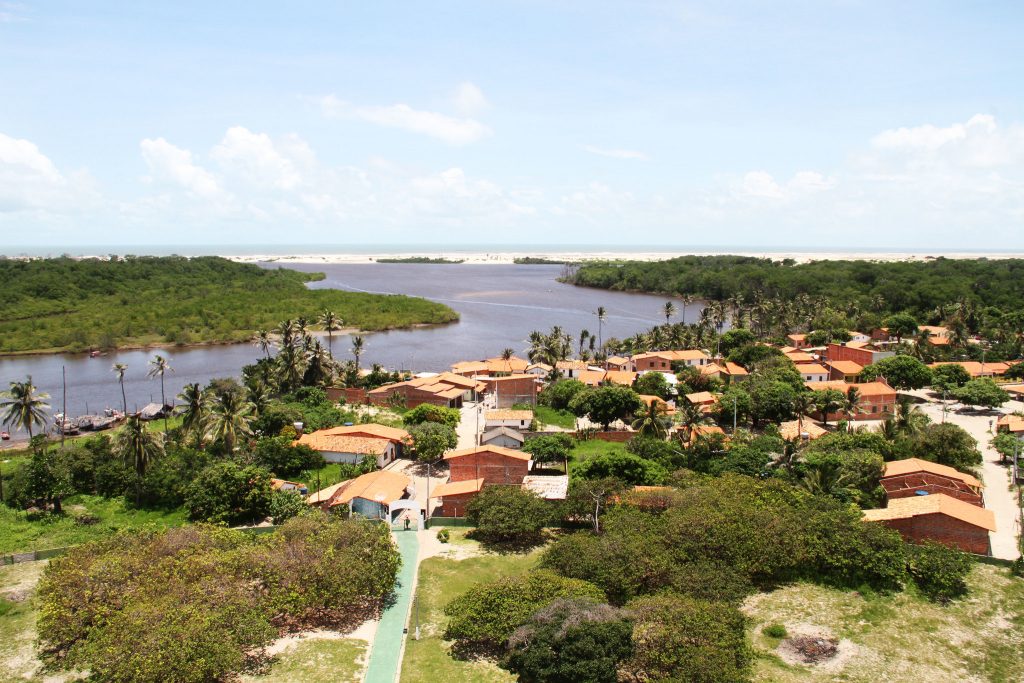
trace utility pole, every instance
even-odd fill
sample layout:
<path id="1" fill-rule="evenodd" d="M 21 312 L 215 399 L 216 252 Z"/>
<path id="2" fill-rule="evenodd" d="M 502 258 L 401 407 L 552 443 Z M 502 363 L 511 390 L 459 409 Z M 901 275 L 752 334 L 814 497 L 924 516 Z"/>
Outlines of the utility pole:
<path id="1" fill-rule="evenodd" d="M 65 445 L 65 436 L 67 424 L 66 393 L 66 367 L 62 365 L 62 418 L 60 427 L 61 431 L 61 448 L 63 449 Z"/>
<path id="2" fill-rule="evenodd" d="M 733 430 L 733 434 L 735 434 L 737 429 L 737 397 L 734 393 L 734 411 Z"/>

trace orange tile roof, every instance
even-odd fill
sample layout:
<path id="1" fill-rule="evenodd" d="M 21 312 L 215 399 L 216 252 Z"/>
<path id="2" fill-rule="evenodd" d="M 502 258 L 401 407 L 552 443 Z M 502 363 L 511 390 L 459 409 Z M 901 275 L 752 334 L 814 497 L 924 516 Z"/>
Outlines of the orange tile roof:
<path id="1" fill-rule="evenodd" d="M 585 361 L 579 360 L 562 360 L 556 362 L 556 368 L 562 370 L 572 370 L 576 369 L 585 370 L 589 367 Z"/>
<path id="2" fill-rule="evenodd" d="M 359 498 L 380 503 L 389 504 L 402 498 L 412 481 L 409 477 L 389 470 L 377 470 L 348 481 L 344 483 L 329 500 L 330 506 L 350 503 L 354 498 Z"/>
<path id="3" fill-rule="evenodd" d="M 742 366 L 736 363 L 727 361 L 725 364 L 725 368 L 729 375 L 734 375 L 741 376 L 745 375 L 749 375 L 748 370 Z"/>
<path id="4" fill-rule="evenodd" d="M 788 358 L 795 363 L 812 363 L 816 361 L 812 354 L 802 351 L 793 351 L 785 354 L 787 358 Z"/>
<path id="5" fill-rule="evenodd" d="M 304 488 L 305 484 L 297 482 L 275 478 L 270 479 L 272 490 L 281 490 L 284 486 L 291 485 L 297 488 Z"/>
<path id="6" fill-rule="evenodd" d="M 973 487 L 982 487 L 981 482 L 973 476 L 959 471 L 951 467 L 917 458 L 910 458 L 901 460 L 886 462 L 883 478 L 898 476 L 919 472 L 926 472 L 959 480 Z"/>
<path id="7" fill-rule="evenodd" d="M 580 381 L 589 386 L 597 386 L 606 379 L 606 371 L 582 370 L 577 373 L 577 380 Z"/>
<path id="8" fill-rule="evenodd" d="M 320 452 L 343 453 L 350 453 L 364 455 L 380 455 L 386 453 L 392 441 L 386 438 L 323 434 L 318 432 L 303 434 L 296 443 L 308 446 Z"/>
<path id="9" fill-rule="evenodd" d="M 533 410 L 523 410 L 502 409 L 486 411 L 485 416 L 485 420 L 520 420 L 531 421 L 534 416 Z"/>
<path id="10" fill-rule="evenodd" d="M 520 460 L 530 460 L 532 456 L 528 453 L 494 445 L 486 445 L 477 447 L 450 451 L 444 455 L 444 459 L 448 460 L 477 454 L 490 453 Z"/>
<path id="11" fill-rule="evenodd" d="M 630 363 L 630 359 L 625 357 L 616 356 L 612 356 L 606 359 L 606 363 L 619 366 L 624 365 Z"/>
<path id="12" fill-rule="evenodd" d="M 809 440 L 813 440 L 827 433 L 827 430 L 810 420 L 805 418 L 801 425 L 799 420 L 795 420 L 784 422 L 779 425 L 779 431 L 782 438 L 787 441 L 796 439 L 801 437 L 800 431 L 807 434 Z"/>
<path id="13" fill-rule="evenodd" d="M 483 487 L 485 480 L 484 478 L 478 478 L 454 482 L 448 481 L 431 490 L 430 498 L 441 498 L 445 496 L 451 496 L 479 492 Z"/>
<path id="14" fill-rule="evenodd" d="M 508 372 L 512 373 L 524 371 L 529 365 L 529 361 L 523 359 L 515 356 L 507 360 L 500 357 L 489 358 L 484 361 L 490 367 L 492 371 L 503 372 Z"/>
<path id="15" fill-rule="evenodd" d="M 1008 414 L 1000 417 L 997 421 L 997 427 L 1005 427 L 1008 432 L 1015 433 L 1024 432 L 1024 418 L 1018 415 Z"/>
<path id="16" fill-rule="evenodd" d="M 631 358 L 634 362 L 638 359 L 653 358 L 655 357 L 673 361 L 690 360 L 696 360 L 709 358 L 703 350 L 689 349 L 691 350 L 673 350 L 649 352 L 635 355 Z"/>
<path id="17" fill-rule="evenodd" d="M 685 395 L 685 397 L 691 404 L 701 404 L 712 403 L 717 400 L 715 396 L 709 392 L 706 391 L 702 392 L 697 392 Z"/>
<path id="18" fill-rule="evenodd" d="M 669 413 L 673 413 L 675 410 L 670 409 L 667 402 L 659 396 L 639 394 L 637 395 L 645 405 L 649 406 L 653 403 L 659 404 Z"/>
<path id="19" fill-rule="evenodd" d="M 793 341 L 798 342 L 805 341 L 808 335 L 799 333 L 797 334 L 791 334 L 787 335 L 787 338 Z"/>
<path id="20" fill-rule="evenodd" d="M 798 364 L 796 368 L 799 373 L 803 375 L 810 374 L 822 374 L 827 375 L 829 374 L 829 370 L 823 366 L 817 363 Z"/>
<path id="21" fill-rule="evenodd" d="M 992 531 L 996 530 L 995 517 L 993 512 L 941 493 L 928 494 L 890 500 L 886 508 L 863 510 L 863 521 L 882 521 L 911 518 L 924 515 L 939 514 L 954 518 L 976 527 Z"/>
<path id="22" fill-rule="evenodd" d="M 605 372 L 604 381 L 627 386 L 631 386 L 637 377 L 638 373 L 630 371 L 620 370 L 609 370 Z"/>
<path id="23" fill-rule="evenodd" d="M 864 370 L 864 366 L 853 361 L 845 360 L 837 360 L 835 361 L 830 361 L 826 364 L 845 375 L 857 375 Z"/>
<path id="24" fill-rule="evenodd" d="M 333 436 L 363 436 L 373 438 L 383 438 L 397 443 L 401 443 L 409 439 L 410 435 L 406 430 L 373 423 L 334 427 L 318 431 L 311 434 L 323 434 Z"/>
<path id="25" fill-rule="evenodd" d="M 897 391 L 881 381 L 877 381 L 862 383 L 847 383 L 841 380 L 834 381 L 814 382 L 808 382 L 804 385 L 813 390 L 822 391 L 830 389 L 834 389 L 846 394 L 851 387 L 856 387 L 859 391 L 861 397 L 878 396 L 889 396 L 896 397 Z"/>
<path id="26" fill-rule="evenodd" d="M 929 363 L 929 367 L 936 368 L 945 365 L 960 365 L 967 371 L 970 376 L 975 377 L 990 375 L 1003 375 L 1010 367 L 1007 363 L 1001 362 L 991 362 L 983 363 L 976 361 L 948 361 L 944 362 Z"/>

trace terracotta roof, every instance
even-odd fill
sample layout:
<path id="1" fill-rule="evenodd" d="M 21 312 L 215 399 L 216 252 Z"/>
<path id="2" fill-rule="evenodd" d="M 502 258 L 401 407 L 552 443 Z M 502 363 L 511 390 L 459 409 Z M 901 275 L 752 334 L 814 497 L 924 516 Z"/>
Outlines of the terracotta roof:
<path id="1" fill-rule="evenodd" d="M 926 472 L 961 481 L 973 487 L 982 487 L 982 483 L 973 476 L 959 471 L 951 467 L 917 458 L 910 458 L 886 463 L 883 478 L 904 475 L 919 472 Z"/>
<path id="2" fill-rule="evenodd" d="M 606 379 L 606 371 L 600 370 L 599 371 L 586 369 L 588 370 L 582 370 L 577 373 L 577 379 L 585 384 L 589 386 L 597 386 Z"/>
<path id="3" fill-rule="evenodd" d="M 871 346 L 870 342 L 859 342 L 851 341 L 844 344 L 847 348 L 860 349 L 864 349 L 867 347 Z"/>
<path id="4" fill-rule="evenodd" d="M 693 440 L 701 436 L 705 436 L 719 434 L 724 435 L 725 433 L 723 429 L 716 425 L 698 425 L 693 430 Z"/>
<path id="5" fill-rule="evenodd" d="M 715 396 L 709 392 L 705 391 L 703 392 L 697 392 L 685 395 L 686 399 L 691 403 L 696 404 L 701 404 L 712 403 L 717 400 Z"/>
<path id="6" fill-rule="evenodd" d="M 657 404 L 661 405 L 667 415 L 675 412 L 674 408 L 670 407 L 667 401 L 658 396 L 638 394 L 639 399 L 646 405 Z"/>
<path id="7" fill-rule="evenodd" d="M 531 456 L 529 453 L 493 445 L 485 445 L 477 447 L 450 451 L 444 455 L 444 460 L 449 460 L 461 457 L 482 453 L 490 453 L 520 460 L 530 460 Z"/>
<path id="8" fill-rule="evenodd" d="M 940 367 L 944 365 L 959 365 L 963 367 L 971 377 L 976 377 L 990 375 L 1004 375 L 1010 366 L 1006 363 L 1002 362 L 991 362 L 983 363 L 976 361 L 948 361 L 928 364 L 932 368 Z"/>
<path id="9" fill-rule="evenodd" d="M 725 368 L 728 374 L 733 375 L 737 375 L 741 376 L 749 374 L 748 370 L 742 366 L 736 363 L 727 361 L 725 364 Z"/>
<path id="10" fill-rule="evenodd" d="M 1003 428 L 1012 433 L 1024 432 L 1024 417 L 1016 415 L 1010 414 L 1001 416 L 997 421 L 997 427 Z"/>
<path id="11" fill-rule="evenodd" d="M 364 455 L 380 455 L 386 452 L 392 441 L 386 438 L 323 434 L 319 432 L 308 434 L 303 434 L 296 443 L 308 446 L 318 451 L 336 453 L 350 453 Z"/>
<path id="12" fill-rule="evenodd" d="M 272 490 L 280 490 L 284 487 L 289 485 L 297 489 L 306 488 L 306 485 L 302 483 L 275 478 L 270 479 Z"/>
<path id="13" fill-rule="evenodd" d="M 779 430 L 781 437 L 785 440 L 794 440 L 801 437 L 800 430 L 808 435 L 808 440 L 813 440 L 827 433 L 827 430 L 810 420 L 805 418 L 802 422 L 802 427 L 799 420 L 795 420 L 784 422 L 779 425 Z"/>
<path id="14" fill-rule="evenodd" d="M 538 379 L 535 375 L 523 373 L 525 374 L 516 374 L 499 377 L 487 377 L 482 380 L 486 384 L 494 383 L 528 379 L 528 380 L 537 381 Z"/>
<path id="15" fill-rule="evenodd" d="M 995 517 L 992 511 L 976 506 L 941 493 L 928 494 L 890 500 L 887 508 L 863 510 L 864 521 L 882 521 L 911 518 L 931 514 L 939 514 L 954 518 L 976 527 L 992 531 L 996 530 Z"/>
<path id="16" fill-rule="evenodd" d="M 625 357 L 616 356 L 612 356 L 606 359 L 606 363 L 619 366 L 624 365 L 630 363 L 630 359 Z"/>
<path id="17" fill-rule="evenodd" d="M 526 369 L 528 373 L 531 370 L 538 369 L 542 370 L 546 373 L 549 373 L 553 368 L 549 365 L 545 363 L 531 363 Z"/>
<path id="18" fill-rule="evenodd" d="M 380 503 L 389 504 L 403 497 L 412 480 L 408 477 L 399 473 L 387 470 L 378 470 L 327 488 L 307 497 L 307 502 L 312 503 L 327 501 L 332 506 L 349 503 L 356 498 L 360 498 Z"/>
<path id="19" fill-rule="evenodd" d="M 518 357 L 514 356 L 507 360 L 500 357 L 485 359 L 484 363 L 487 363 L 492 371 L 503 372 L 509 372 L 511 373 L 524 371 L 529 365 L 528 361 Z"/>
<path id="20" fill-rule="evenodd" d="M 807 336 L 806 334 L 789 334 L 786 338 L 796 342 L 801 342 L 806 340 Z"/>
<path id="21" fill-rule="evenodd" d="M 440 498 L 446 496 L 451 496 L 469 493 L 475 493 L 480 491 L 483 487 L 485 480 L 484 478 L 479 478 L 454 482 L 448 481 L 431 490 L 430 498 Z"/>
<path id="22" fill-rule="evenodd" d="M 627 386 L 631 386 L 637 377 L 638 373 L 630 371 L 620 370 L 609 370 L 605 372 L 604 381 Z"/>
<path id="23" fill-rule="evenodd" d="M 918 325 L 918 331 L 927 331 L 930 336 L 948 336 L 949 332 L 948 328 L 944 326 L 938 326 Z"/>
<path id="24" fill-rule="evenodd" d="M 376 438 L 384 438 L 399 443 L 403 442 L 410 438 L 409 433 L 402 429 L 372 423 L 334 427 L 312 433 L 316 435 L 320 433 L 333 436 L 337 435 L 362 436 Z"/>
<path id="25" fill-rule="evenodd" d="M 802 351 L 792 351 L 784 354 L 795 363 L 812 363 L 816 360 L 812 354 Z"/>
<path id="26" fill-rule="evenodd" d="M 585 370 L 588 368 L 588 364 L 584 361 L 580 360 L 562 360 L 556 362 L 556 368 L 560 370 L 565 370 L 576 369 Z"/>
<path id="27" fill-rule="evenodd" d="M 520 420 L 531 421 L 534 416 L 533 410 L 523 410 L 502 409 L 486 411 L 485 416 L 485 420 L 489 421 L 494 420 Z"/>
<path id="28" fill-rule="evenodd" d="M 462 374 L 476 374 L 488 371 L 489 367 L 488 364 L 482 361 L 463 361 L 451 364 L 451 369 L 453 373 Z"/>
<path id="29" fill-rule="evenodd" d="M 830 361 L 826 364 L 845 375 L 857 375 L 864 370 L 864 366 L 853 361 L 845 360 L 837 360 L 835 361 Z"/>
<path id="30" fill-rule="evenodd" d="M 800 364 L 796 366 L 797 371 L 802 375 L 813 374 L 820 374 L 829 375 L 829 370 L 825 367 L 816 363 L 808 363 L 806 364 Z"/>
<path id="31" fill-rule="evenodd" d="M 813 390 L 822 391 L 830 389 L 835 389 L 847 395 L 851 387 L 856 387 L 859 391 L 861 397 L 880 396 L 889 396 L 896 397 L 897 391 L 881 381 L 877 381 L 862 383 L 847 383 L 841 380 L 834 381 L 814 382 L 808 382 L 804 385 Z"/>
<path id="32" fill-rule="evenodd" d="M 677 350 L 659 351 L 637 354 L 632 357 L 634 363 L 637 359 L 654 358 L 662 358 L 673 361 L 706 359 L 708 356 L 704 351 L 692 349 L 690 350 Z"/>

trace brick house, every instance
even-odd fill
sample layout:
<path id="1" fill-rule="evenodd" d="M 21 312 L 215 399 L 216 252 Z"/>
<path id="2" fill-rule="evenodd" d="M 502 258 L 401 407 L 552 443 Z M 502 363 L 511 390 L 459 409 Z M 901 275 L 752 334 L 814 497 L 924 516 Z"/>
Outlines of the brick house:
<path id="1" fill-rule="evenodd" d="M 830 370 L 829 379 L 835 381 L 841 381 L 849 383 L 854 383 L 858 381 L 860 373 L 863 371 L 864 367 L 857 362 L 846 360 L 837 360 L 824 363 Z"/>
<path id="2" fill-rule="evenodd" d="M 522 410 L 500 409 L 487 411 L 484 416 L 485 420 L 485 429 L 489 430 L 494 428 L 505 427 L 520 430 L 528 430 L 534 418 L 534 414 L 532 410 Z"/>
<path id="3" fill-rule="evenodd" d="M 381 386 L 368 392 L 368 400 L 377 405 L 386 405 L 393 400 L 401 400 L 407 408 L 413 408 L 424 403 L 434 405 L 455 408 L 461 407 L 464 400 L 470 400 L 484 388 L 483 382 L 446 372 L 435 375 L 428 375 L 401 382 Z"/>
<path id="4" fill-rule="evenodd" d="M 841 344 L 830 343 L 827 348 L 827 361 L 852 361 L 862 366 L 866 366 L 895 355 L 894 351 L 883 351 L 869 343 L 859 342 L 850 342 Z"/>
<path id="5" fill-rule="evenodd" d="M 449 466 L 449 480 L 430 493 L 432 498 L 442 498 L 440 515 L 447 517 L 465 516 L 466 505 L 486 485 L 506 485 L 521 486 L 532 465 L 531 454 L 498 446 L 488 445 L 474 448 L 452 451 L 443 456 Z"/>
<path id="6" fill-rule="evenodd" d="M 331 428 L 301 435 L 295 443 L 308 446 L 320 453 L 328 463 L 360 464 L 367 456 L 375 458 L 377 466 L 381 468 L 401 456 L 404 445 L 410 439 L 410 435 L 404 430 L 374 424 L 346 426 Z"/>
<path id="7" fill-rule="evenodd" d="M 514 374 L 509 376 L 499 377 L 489 377 L 481 378 L 484 393 L 494 397 L 493 405 L 497 408 L 511 408 L 514 404 L 521 403 L 535 404 L 537 395 L 541 386 L 541 381 L 537 376 L 530 374 Z"/>
<path id="8" fill-rule="evenodd" d="M 851 388 L 857 388 L 860 398 L 859 403 L 860 411 L 853 415 L 847 415 L 842 411 L 831 413 L 827 416 L 828 421 L 849 420 L 884 420 L 895 414 L 897 391 L 882 381 L 851 384 L 840 381 L 826 381 L 824 382 L 809 382 L 804 385 L 810 389 L 818 391 L 833 389 L 847 395 Z M 825 419 L 825 416 L 817 412 L 813 414 L 819 419 Z"/>
<path id="9" fill-rule="evenodd" d="M 681 362 L 692 367 L 700 367 L 710 362 L 710 357 L 701 350 L 672 350 L 668 351 L 658 351 L 634 355 L 632 361 L 634 368 L 638 373 L 651 370 L 665 372 L 671 372 L 672 363 Z"/>
<path id="10" fill-rule="evenodd" d="M 886 508 L 865 510 L 863 514 L 864 521 L 881 523 L 897 531 L 909 542 L 919 543 L 930 540 L 974 554 L 989 555 L 991 551 L 989 533 L 996 530 L 994 512 L 957 499 L 942 493 L 938 493 L 893 499 Z"/>
<path id="11" fill-rule="evenodd" d="M 798 333 L 788 334 L 786 337 L 791 347 L 795 349 L 802 349 L 808 347 L 809 345 L 806 334 Z"/>
<path id="12" fill-rule="evenodd" d="M 823 382 L 830 380 L 830 371 L 825 367 L 817 363 L 802 363 L 796 365 L 796 369 L 800 374 L 804 382 Z"/>
<path id="13" fill-rule="evenodd" d="M 891 500 L 921 495 L 921 490 L 930 494 L 941 493 L 979 507 L 984 506 L 981 482 L 974 477 L 947 466 L 915 458 L 887 462 L 880 483 L 886 492 L 887 499 Z"/>

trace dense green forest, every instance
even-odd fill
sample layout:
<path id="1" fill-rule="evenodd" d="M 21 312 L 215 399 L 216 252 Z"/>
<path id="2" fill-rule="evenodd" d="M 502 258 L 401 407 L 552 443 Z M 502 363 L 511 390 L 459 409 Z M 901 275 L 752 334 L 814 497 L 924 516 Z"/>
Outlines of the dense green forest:
<path id="1" fill-rule="evenodd" d="M 685 256 L 658 262 L 588 262 L 566 279 L 573 284 L 607 289 L 643 291 L 692 296 L 712 300 L 724 300 L 733 298 L 791 300 L 801 295 L 824 298 L 841 307 L 853 304 L 882 313 L 909 311 L 923 318 L 931 317 L 939 307 L 962 301 L 1009 310 L 1017 309 L 1024 300 L 1024 259 L 990 260 L 986 259 L 962 260 L 939 258 L 922 261 L 881 262 L 857 260 L 796 262 L 737 256 Z"/>
<path id="2" fill-rule="evenodd" d="M 5 292 L 0 307 L 0 353 L 39 351 L 70 351 L 163 343 L 227 342 L 247 340 L 256 329 L 273 329 L 281 320 L 304 317 L 314 322 L 325 309 L 334 312 L 347 327 L 375 330 L 403 327 L 421 323 L 443 323 L 457 320 L 457 313 L 441 304 L 414 297 L 308 289 L 304 284 L 324 276 L 283 269 L 269 270 L 216 257 L 188 258 L 173 256 L 78 259 L 0 260 L 0 278 Z"/>

